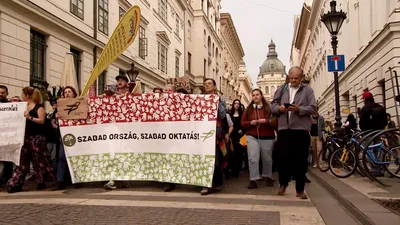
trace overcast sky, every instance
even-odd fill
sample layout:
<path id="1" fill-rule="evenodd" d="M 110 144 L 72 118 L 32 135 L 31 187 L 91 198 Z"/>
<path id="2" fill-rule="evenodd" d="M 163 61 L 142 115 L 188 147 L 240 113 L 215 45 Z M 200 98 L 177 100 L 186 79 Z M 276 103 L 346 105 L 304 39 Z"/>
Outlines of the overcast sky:
<path id="1" fill-rule="evenodd" d="M 253 82 L 253 85 L 256 86 L 257 77 L 259 72 L 259 68 L 266 58 L 268 50 L 268 45 L 272 38 L 276 45 L 276 50 L 278 54 L 278 58 L 289 68 L 290 54 L 293 32 L 294 15 L 300 14 L 302 5 L 305 0 L 221 0 L 222 7 L 221 11 L 230 13 L 242 44 L 245 54 L 244 60 Z"/>

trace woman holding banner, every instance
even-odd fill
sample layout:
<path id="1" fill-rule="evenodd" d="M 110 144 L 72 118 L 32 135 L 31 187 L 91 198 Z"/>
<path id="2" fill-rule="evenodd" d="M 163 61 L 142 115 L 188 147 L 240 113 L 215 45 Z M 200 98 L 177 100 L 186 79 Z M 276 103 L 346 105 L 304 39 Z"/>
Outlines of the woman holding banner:
<path id="1" fill-rule="evenodd" d="M 224 99 L 221 96 L 220 99 L 218 109 L 217 121 L 216 136 L 215 161 L 213 178 L 212 185 L 214 190 L 221 190 L 223 183 L 223 169 L 226 165 L 226 160 L 223 160 L 226 158 L 227 154 L 225 139 L 225 135 L 228 130 L 228 124 L 226 118 L 226 104 Z M 212 94 L 217 95 L 216 82 L 215 80 L 210 78 L 206 78 L 204 82 L 205 94 Z M 211 188 L 205 187 L 201 190 L 201 195 L 208 195 L 212 190 Z"/>
<path id="2" fill-rule="evenodd" d="M 60 145 L 58 151 L 57 170 L 56 175 L 57 181 L 57 185 L 51 190 L 53 191 L 60 190 L 64 190 L 69 182 L 67 180 L 68 174 L 69 174 L 67 161 L 66 158 L 64 147 L 64 146 L 61 139 L 60 141 Z M 75 98 L 78 96 L 77 92 L 73 87 L 69 86 L 67 86 L 62 90 L 61 97 L 64 98 Z M 76 184 L 75 187 L 76 188 L 82 187 L 82 184 Z M 56 117 L 58 120 L 59 116 L 58 113 L 56 113 Z"/>
<path id="3" fill-rule="evenodd" d="M 46 117 L 46 112 L 42 103 L 40 91 L 31 87 L 26 87 L 22 89 L 22 99 L 27 102 L 27 110 L 25 111 L 26 123 L 24 145 L 22 146 L 20 160 L 20 165 L 16 167 L 12 176 L 8 183 L 9 187 L 8 192 L 13 193 L 22 191 L 22 187 L 24 183 L 26 174 L 30 171 L 30 164 L 32 161 L 33 168 L 36 173 L 37 190 L 41 190 L 45 189 L 45 175 L 49 175 L 49 178 L 54 178 L 53 169 L 47 154 L 47 147 L 44 133 L 45 129 L 44 124 Z"/>

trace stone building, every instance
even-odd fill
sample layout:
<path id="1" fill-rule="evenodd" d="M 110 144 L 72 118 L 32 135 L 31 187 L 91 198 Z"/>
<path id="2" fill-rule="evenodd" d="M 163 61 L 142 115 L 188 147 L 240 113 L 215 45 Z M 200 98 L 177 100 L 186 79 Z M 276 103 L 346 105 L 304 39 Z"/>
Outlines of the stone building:
<path id="1" fill-rule="evenodd" d="M 252 99 L 251 93 L 253 86 L 252 80 L 251 77 L 246 68 L 246 65 L 244 61 L 242 59 L 240 63 L 239 74 L 239 98 L 241 102 L 245 107 L 248 106 Z"/>
<path id="2" fill-rule="evenodd" d="M 220 26 L 220 0 L 188 0 L 193 10 L 193 23 L 191 23 L 191 31 L 190 40 L 188 40 L 188 45 L 187 60 L 190 65 L 188 68 L 188 73 L 192 75 L 196 87 L 195 88 L 194 93 L 200 93 L 203 88 L 203 81 L 205 77 L 214 79 L 217 83 L 217 87 L 220 87 L 220 78 L 222 73 L 221 68 L 221 56 L 222 42 L 220 36 L 221 29 Z"/>
<path id="3" fill-rule="evenodd" d="M 232 104 L 233 100 L 238 99 L 239 97 L 239 91 L 240 83 L 239 79 L 240 63 L 243 61 L 244 53 L 240 40 L 237 33 L 232 19 L 230 13 L 221 13 L 221 39 L 223 44 L 222 51 L 223 75 L 219 78 L 221 83 L 220 89 L 224 96 L 228 106 Z"/>
<path id="4" fill-rule="evenodd" d="M 184 26 L 187 7 L 186 1 L 172 1 L 162 0 L 150 2 L 146 0 L 129 1 L 125 0 L 93 0 L 89 1 L 77 0 L 61 0 L 57 1 L 37 0 L 26 1 L 16 0 L 0 1 L 1 32 L 0 37 L 1 41 L 0 78 L 0 83 L 5 84 L 10 88 L 10 95 L 19 95 L 20 88 L 28 85 L 34 81 L 49 83 L 51 86 L 59 84 L 63 62 L 66 52 L 71 51 L 74 55 L 79 86 L 81 90 L 89 77 L 90 72 L 118 22 L 128 8 L 135 4 L 141 7 L 142 15 L 139 33 L 134 42 L 99 78 L 97 82 L 97 90 L 100 94 L 106 85 L 114 82 L 114 77 L 128 69 L 131 62 L 135 62 L 136 67 L 140 70 L 139 77 L 142 83 L 142 90 L 147 91 L 156 86 L 164 86 L 166 77 L 184 76 L 184 42 L 187 31 Z"/>
<path id="5" fill-rule="evenodd" d="M 339 73 L 340 104 L 343 121 L 350 112 L 357 116 L 357 110 L 363 106 L 361 98 L 363 91 L 368 88 L 374 96 L 376 102 L 382 104 L 393 117 L 394 121 L 399 125 L 399 107 L 394 97 L 398 94 L 395 87 L 394 74 L 390 72 L 389 67 L 399 72 L 399 61 L 397 51 L 400 45 L 397 40 L 400 36 L 400 5 L 398 0 L 369 1 L 337 0 L 337 10 L 343 10 L 347 15 L 347 19 L 345 20 L 338 36 L 338 54 L 345 55 L 346 72 Z M 302 66 L 305 74 L 309 77 L 317 99 L 321 114 L 329 120 L 334 121 L 335 111 L 333 73 L 327 73 L 326 56 L 332 54 L 331 41 L 330 35 L 324 24 L 320 20 L 321 14 L 330 10 L 329 1 L 318 0 L 308 1 L 303 6 L 301 14 L 295 22 L 295 34 L 292 49 L 292 59 L 293 65 Z"/>
<path id="6" fill-rule="evenodd" d="M 118 59 L 114 61 L 98 79 L 96 83 L 98 93 L 102 93 L 105 85 L 114 83 L 115 76 L 125 72 L 133 61 L 138 70 L 143 92 L 151 91 L 155 87 L 164 87 L 167 78 L 187 76 L 189 80 L 194 93 L 201 93 L 204 77 L 210 77 L 216 80 L 219 88 L 222 74 L 221 68 L 222 46 L 220 22 L 220 0 L 88 0 L 59 0 L 55 1 L 43 0 L 10 0 L 0 2 L 0 54 L 0 84 L 8 85 L 10 95 L 20 95 L 21 88 L 35 82 L 41 82 L 54 86 L 59 84 L 64 59 L 67 52 L 72 52 L 74 55 L 78 81 L 81 90 L 84 86 L 101 52 L 119 21 L 126 11 L 133 5 L 137 5 L 141 8 L 142 16 L 139 32 L 134 42 Z"/>
<path id="7" fill-rule="evenodd" d="M 260 71 L 257 80 L 257 85 L 262 91 L 267 101 L 271 101 L 273 98 L 275 92 L 278 88 L 281 85 L 285 82 L 287 74 L 286 72 L 286 68 L 282 62 L 278 59 L 278 55 L 276 51 L 276 46 L 272 39 L 268 46 L 269 50 L 268 49 L 267 59 L 265 60 L 260 68 Z"/>

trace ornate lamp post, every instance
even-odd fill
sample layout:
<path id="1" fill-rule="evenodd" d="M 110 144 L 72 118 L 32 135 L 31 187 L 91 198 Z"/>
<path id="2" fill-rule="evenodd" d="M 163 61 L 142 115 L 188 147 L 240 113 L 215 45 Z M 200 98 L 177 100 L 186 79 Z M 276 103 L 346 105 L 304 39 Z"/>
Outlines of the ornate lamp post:
<path id="1" fill-rule="evenodd" d="M 137 77 L 139 73 L 140 72 L 136 69 L 135 68 L 135 64 L 133 63 L 131 63 L 131 69 L 127 70 L 127 76 L 129 77 L 130 81 L 131 82 L 135 82 Z"/>
<path id="2" fill-rule="evenodd" d="M 129 85 L 128 83 L 129 88 L 129 92 L 132 92 L 134 89 L 136 85 L 136 81 L 137 77 L 139 74 L 139 70 L 135 69 L 135 64 L 133 63 L 131 63 L 131 69 L 127 70 L 127 75 L 130 81 Z"/>
<path id="3" fill-rule="evenodd" d="M 341 10 L 337 12 L 336 7 L 337 4 L 335 0 L 332 0 L 330 3 L 331 11 L 329 11 L 323 15 L 321 16 L 321 20 L 325 25 L 331 35 L 331 43 L 333 51 L 333 55 L 337 55 L 337 47 L 338 43 L 337 36 L 342 25 L 344 21 L 347 17 L 345 13 Z M 340 107 L 339 94 L 340 96 L 339 89 L 338 72 L 334 72 L 334 80 L 335 102 L 336 111 L 335 120 L 335 128 L 339 128 L 342 126 L 341 117 Z"/>

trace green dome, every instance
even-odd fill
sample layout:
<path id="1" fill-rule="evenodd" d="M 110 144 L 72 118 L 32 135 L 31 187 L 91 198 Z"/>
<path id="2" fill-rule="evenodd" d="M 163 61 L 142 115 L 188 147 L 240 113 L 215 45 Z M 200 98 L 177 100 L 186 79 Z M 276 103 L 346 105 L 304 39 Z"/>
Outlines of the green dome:
<path id="1" fill-rule="evenodd" d="M 274 42 L 271 39 L 271 41 L 268 47 L 269 47 L 269 51 L 267 55 L 267 59 L 264 62 L 260 68 L 260 75 L 267 74 L 275 73 L 280 74 L 286 74 L 285 67 L 283 63 L 278 59 L 278 55 L 276 51 L 275 50 L 276 46 Z"/>

